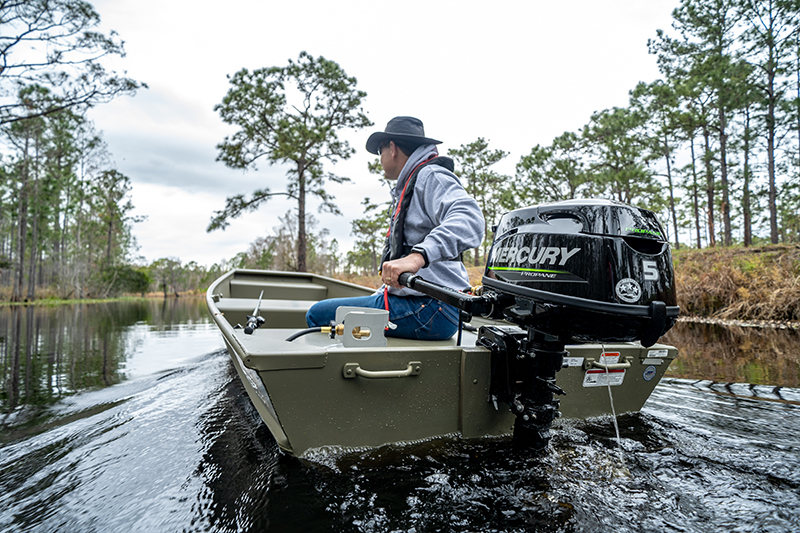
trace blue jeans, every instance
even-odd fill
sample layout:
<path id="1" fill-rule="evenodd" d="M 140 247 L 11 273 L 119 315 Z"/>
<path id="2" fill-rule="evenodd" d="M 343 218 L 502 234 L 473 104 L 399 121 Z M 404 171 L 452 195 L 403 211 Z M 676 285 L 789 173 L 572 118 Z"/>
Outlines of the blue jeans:
<path id="1" fill-rule="evenodd" d="M 396 329 L 387 329 L 385 333 L 387 337 L 396 337 L 423 340 L 442 340 L 451 338 L 458 330 L 458 309 L 426 296 L 417 296 L 401 297 L 389 295 L 389 321 L 396 325 Z M 309 327 L 328 326 L 335 318 L 336 309 L 340 306 L 351 306 L 384 309 L 384 294 L 377 294 L 363 297 L 336 298 L 319 301 L 310 308 L 306 315 L 306 320 Z"/>

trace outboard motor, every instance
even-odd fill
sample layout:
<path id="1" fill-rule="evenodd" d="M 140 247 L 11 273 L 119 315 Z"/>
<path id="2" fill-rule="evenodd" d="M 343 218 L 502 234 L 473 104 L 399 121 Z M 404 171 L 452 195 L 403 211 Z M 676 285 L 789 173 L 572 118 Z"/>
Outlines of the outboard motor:
<path id="1" fill-rule="evenodd" d="M 486 291 L 497 293 L 499 298 L 513 298 L 513 303 L 504 307 L 502 317 L 526 330 L 522 334 L 495 327 L 482 328 L 478 342 L 493 351 L 491 396 L 509 404 L 517 416 L 514 434 L 518 443 L 536 448 L 544 447 L 549 439 L 549 428 L 558 413 L 559 402 L 552 395 L 564 393 L 555 383 L 556 373 L 562 366 L 566 343 L 639 341 L 648 347 L 673 326 L 678 314 L 671 254 L 663 229 L 652 212 L 608 200 L 572 200 L 518 209 L 504 215 L 497 227 L 483 282 Z"/>
<path id="2" fill-rule="evenodd" d="M 562 367 L 567 343 L 639 341 L 648 347 L 672 327 L 679 315 L 670 248 L 662 227 L 652 212 L 617 202 L 605 200 L 572 200 L 517 209 L 504 215 L 495 229 L 495 236 L 483 279 L 484 294 L 476 297 L 432 285 L 413 275 L 407 278 L 408 286 L 460 308 L 465 322 L 474 314 L 507 320 L 519 327 L 485 326 L 480 328 L 477 342 L 492 351 L 491 400 L 507 402 L 517 417 L 514 432 L 515 442 L 540 450 L 550 439 L 549 429 L 558 412 L 559 402 L 553 395 L 564 393 L 555 383 L 556 372 Z"/>

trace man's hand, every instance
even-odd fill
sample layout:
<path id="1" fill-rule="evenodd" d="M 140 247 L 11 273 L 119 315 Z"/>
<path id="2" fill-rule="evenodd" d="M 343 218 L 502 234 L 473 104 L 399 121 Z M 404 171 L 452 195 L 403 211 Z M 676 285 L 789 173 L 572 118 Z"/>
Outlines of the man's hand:
<path id="1" fill-rule="evenodd" d="M 399 275 L 405 272 L 416 273 L 425 265 L 425 258 L 419 253 L 414 252 L 407 256 L 391 261 L 384 262 L 382 266 L 382 279 L 383 283 L 390 286 L 398 289 L 403 288 L 398 282 Z"/>

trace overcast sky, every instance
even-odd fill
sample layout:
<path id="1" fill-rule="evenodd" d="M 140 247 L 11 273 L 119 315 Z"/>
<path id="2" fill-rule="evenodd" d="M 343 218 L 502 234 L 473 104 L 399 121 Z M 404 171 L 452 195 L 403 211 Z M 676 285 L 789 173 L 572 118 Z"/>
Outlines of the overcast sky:
<path id="1" fill-rule="evenodd" d="M 388 192 L 366 168 L 372 157 L 364 148 L 367 137 L 396 115 L 412 115 L 424 120 L 426 135 L 443 141 L 440 154 L 484 136 L 493 148 L 511 152 L 495 169 L 512 176 L 518 159 L 537 144 L 546 145 L 565 131 L 576 131 L 587 123 L 592 112 L 628 104 L 628 92 L 640 81 L 654 81 L 658 76 L 655 57 L 647 53 L 647 42 L 660 29 L 669 30 L 677 0 L 605 0 L 447 1 L 401 2 L 269 0 L 93 0 L 105 31 L 115 30 L 125 42 L 126 57 L 108 65 L 150 85 L 148 89 L 94 109 L 90 115 L 107 142 L 117 166 L 133 183 L 132 198 L 136 214 L 148 217 L 133 229 L 146 262 L 167 256 L 209 265 L 243 252 L 256 237 L 268 235 L 294 203 L 282 197 L 271 200 L 258 211 L 234 221 L 227 230 L 205 233 L 212 212 L 223 207 L 226 197 L 267 186 L 275 192 L 285 190 L 285 169 L 263 163 L 254 171 L 231 170 L 216 160 L 218 143 L 233 132 L 213 110 L 229 89 L 227 76 L 239 70 L 284 65 L 303 51 L 337 62 L 367 95 L 363 105 L 374 127 L 342 134 L 358 152 L 351 159 L 325 169 L 352 179 L 352 184 L 330 185 L 344 216 L 317 214 L 318 203 L 312 200 L 310 210 L 346 251 L 351 248 L 350 221 L 361 216 L 362 198 L 384 201 Z"/>

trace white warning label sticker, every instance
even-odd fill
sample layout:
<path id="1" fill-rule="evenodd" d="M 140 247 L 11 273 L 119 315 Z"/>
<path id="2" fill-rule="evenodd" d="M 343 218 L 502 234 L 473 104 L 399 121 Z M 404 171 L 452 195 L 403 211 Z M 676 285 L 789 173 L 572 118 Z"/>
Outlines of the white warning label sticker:
<path id="1" fill-rule="evenodd" d="M 607 370 L 601 369 L 591 369 L 586 371 L 583 382 L 583 387 L 596 387 L 615 386 L 622 385 L 625 375 L 625 369 Z"/>

